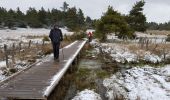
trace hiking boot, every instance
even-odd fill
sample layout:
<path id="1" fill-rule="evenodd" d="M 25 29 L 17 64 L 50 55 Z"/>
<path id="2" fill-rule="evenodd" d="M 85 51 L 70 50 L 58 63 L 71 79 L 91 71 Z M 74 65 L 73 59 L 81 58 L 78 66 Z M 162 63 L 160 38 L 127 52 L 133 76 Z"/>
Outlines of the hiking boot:
<path id="1" fill-rule="evenodd" d="M 54 60 L 57 62 L 59 62 L 59 59 Z"/>

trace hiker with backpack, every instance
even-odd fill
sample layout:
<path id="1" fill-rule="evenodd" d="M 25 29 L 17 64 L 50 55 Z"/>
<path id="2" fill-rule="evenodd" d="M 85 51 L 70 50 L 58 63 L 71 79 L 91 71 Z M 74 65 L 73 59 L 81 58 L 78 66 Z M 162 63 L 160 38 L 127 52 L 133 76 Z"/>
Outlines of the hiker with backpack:
<path id="1" fill-rule="evenodd" d="M 59 29 L 58 25 L 55 24 L 53 28 L 54 29 L 51 29 L 49 36 L 51 40 L 53 48 L 54 57 L 54 61 L 55 59 L 58 63 L 59 61 L 59 55 L 60 43 L 63 39 L 63 35 L 61 30 Z"/>
<path id="2" fill-rule="evenodd" d="M 92 40 L 92 36 L 93 36 L 92 32 L 89 32 L 87 33 L 88 37 L 88 41 L 91 42 Z"/>

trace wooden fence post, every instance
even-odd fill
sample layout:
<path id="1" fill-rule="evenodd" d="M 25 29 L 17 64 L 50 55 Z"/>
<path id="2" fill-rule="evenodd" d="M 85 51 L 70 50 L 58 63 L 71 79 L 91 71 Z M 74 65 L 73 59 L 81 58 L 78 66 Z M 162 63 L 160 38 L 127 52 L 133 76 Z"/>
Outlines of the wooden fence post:
<path id="1" fill-rule="evenodd" d="M 42 44 L 44 47 L 45 43 L 45 42 L 44 39 Z"/>
<path id="2" fill-rule="evenodd" d="M 31 39 L 29 42 L 28 48 L 32 47 L 31 46 Z"/>
<path id="3" fill-rule="evenodd" d="M 8 56 L 7 47 L 7 46 L 8 45 L 4 44 L 4 49 L 6 62 L 6 67 L 9 68 Z"/>
<path id="4" fill-rule="evenodd" d="M 21 41 L 19 44 L 19 54 L 20 56 L 21 46 Z"/>
<path id="5" fill-rule="evenodd" d="M 14 56 L 15 54 L 15 43 L 13 43 L 12 50 L 12 62 L 14 66 L 15 60 Z"/>

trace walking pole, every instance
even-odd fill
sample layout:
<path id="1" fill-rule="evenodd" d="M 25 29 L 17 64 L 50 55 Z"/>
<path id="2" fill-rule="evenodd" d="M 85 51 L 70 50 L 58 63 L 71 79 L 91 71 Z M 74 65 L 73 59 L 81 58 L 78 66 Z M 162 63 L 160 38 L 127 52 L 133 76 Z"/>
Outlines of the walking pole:
<path id="1" fill-rule="evenodd" d="M 61 41 L 61 45 L 62 49 L 61 47 L 63 58 L 64 59 L 63 47 L 62 43 Z"/>

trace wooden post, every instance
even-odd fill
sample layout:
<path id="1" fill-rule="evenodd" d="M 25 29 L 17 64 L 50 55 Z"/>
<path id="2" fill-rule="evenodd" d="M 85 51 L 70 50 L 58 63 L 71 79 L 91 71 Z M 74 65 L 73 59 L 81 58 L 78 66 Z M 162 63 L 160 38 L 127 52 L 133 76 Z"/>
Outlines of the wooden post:
<path id="1" fill-rule="evenodd" d="M 31 46 L 31 39 L 29 42 L 28 48 L 32 47 Z"/>
<path id="2" fill-rule="evenodd" d="M 21 47 L 21 41 L 19 44 L 19 53 L 20 55 Z"/>
<path id="3" fill-rule="evenodd" d="M 149 43 L 149 39 L 147 39 L 146 42 L 146 50 L 148 50 L 148 49 L 149 45 L 148 47 Z"/>
<path id="4" fill-rule="evenodd" d="M 12 62 L 14 66 L 15 60 L 14 56 L 15 54 L 15 44 L 13 42 L 12 51 Z"/>
<path id="5" fill-rule="evenodd" d="M 43 45 L 44 47 L 45 42 L 43 39 L 42 47 Z"/>
<path id="6" fill-rule="evenodd" d="M 8 55 L 7 50 L 7 46 L 8 45 L 4 44 L 4 49 L 6 62 L 6 67 L 9 68 Z"/>

